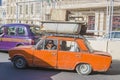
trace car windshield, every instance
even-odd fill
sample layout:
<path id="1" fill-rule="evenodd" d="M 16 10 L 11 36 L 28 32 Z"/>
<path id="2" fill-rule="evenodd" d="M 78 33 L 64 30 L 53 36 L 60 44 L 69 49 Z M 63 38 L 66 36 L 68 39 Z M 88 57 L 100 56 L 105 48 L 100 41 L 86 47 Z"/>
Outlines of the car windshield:
<path id="1" fill-rule="evenodd" d="M 120 38 L 120 32 L 111 32 L 111 33 L 104 35 L 104 38 Z"/>
<path id="2" fill-rule="evenodd" d="M 35 36 L 38 36 L 40 33 L 40 27 L 38 26 L 31 26 L 30 29 Z"/>
<path id="3" fill-rule="evenodd" d="M 37 49 L 39 45 L 40 48 L 42 48 L 42 43 L 43 45 L 44 38 L 40 39 L 42 38 L 37 39 L 40 40 L 36 43 L 37 44 L 33 46 Z"/>
<path id="4" fill-rule="evenodd" d="M 84 39 L 85 43 L 90 52 L 94 52 L 93 48 L 91 46 L 89 41 L 85 38 Z"/>

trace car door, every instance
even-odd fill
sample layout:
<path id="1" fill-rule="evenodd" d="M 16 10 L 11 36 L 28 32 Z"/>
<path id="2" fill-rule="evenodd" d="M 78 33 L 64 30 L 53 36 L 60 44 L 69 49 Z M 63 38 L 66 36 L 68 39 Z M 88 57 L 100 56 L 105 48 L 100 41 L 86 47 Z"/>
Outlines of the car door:
<path id="1" fill-rule="evenodd" d="M 3 39 L 2 37 L 2 40 L 5 44 L 5 49 L 8 50 L 11 48 L 15 47 L 16 43 L 15 41 L 17 34 L 17 30 L 16 32 L 17 27 L 13 26 L 10 26 L 6 28 L 7 34 L 6 32 L 6 36 L 5 34 Z"/>
<path id="2" fill-rule="evenodd" d="M 52 68 L 56 68 L 57 60 L 57 49 L 58 41 L 57 40 L 49 39 L 47 39 L 43 40 L 43 38 L 40 42 L 39 41 L 37 45 L 36 43 L 37 47 L 36 50 L 34 52 L 34 58 L 33 62 L 35 66 L 44 67 Z M 53 44 L 57 46 L 56 47 L 55 49 L 47 49 L 45 48 L 47 43 L 49 40 L 51 40 L 55 43 Z"/>
<path id="3" fill-rule="evenodd" d="M 61 40 L 60 43 L 60 48 L 58 52 L 58 62 L 57 67 L 60 69 L 67 69 L 72 70 L 77 62 L 79 57 L 81 56 L 79 50 L 80 52 L 80 49 L 75 41 L 69 41 Z"/>

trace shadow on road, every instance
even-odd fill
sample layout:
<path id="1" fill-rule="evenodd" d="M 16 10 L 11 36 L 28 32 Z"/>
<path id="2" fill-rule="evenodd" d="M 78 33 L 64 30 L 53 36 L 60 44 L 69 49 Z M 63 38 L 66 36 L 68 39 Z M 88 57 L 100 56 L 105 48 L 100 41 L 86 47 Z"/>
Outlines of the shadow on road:
<path id="1" fill-rule="evenodd" d="M 120 60 L 113 60 L 111 67 L 113 68 L 110 68 L 108 72 L 104 73 L 107 75 L 120 75 Z"/>
<path id="2" fill-rule="evenodd" d="M 100 75 L 98 74 L 105 75 L 120 75 L 120 60 L 113 60 L 111 66 L 111 68 L 106 72 L 94 72 L 93 75 Z"/>
<path id="3" fill-rule="evenodd" d="M 37 69 L 39 68 L 34 68 L 22 69 L 18 69 L 14 68 L 11 62 L 2 62 L 4 63 L 0 62 L 0 80 L 52 80 L 52 76 L 56 75 L 57 74 L 61 72 L 56 70 L 40 69 L 41 68 Z"/>
<path id="4" fill-rule="evenodd" d="M 8 54 L 8 51 L 0 50 L 1 53 L 5 53 Z"/>
<path id="5" fill-rule="evenodd" d="M 74 74 L 74 76 L 76 75 L 77 77 L 76 72 L 72 71 L 71 73 L 71 71 L 57 70 L 50 69 L 36 68 L 19 69 L 14 68 L 11 62 L 0 62 L 0 80 L 52 80 L 53 77 L 62 72 L 67 72 L 66 75 L 70 74 Z M 97 72 L 93 74 L 92 73 L 92 77 L 94 75 L 120 75 L 120 60 L 113 60 L 112 67 L 108 72 L 102 73 Z"/>

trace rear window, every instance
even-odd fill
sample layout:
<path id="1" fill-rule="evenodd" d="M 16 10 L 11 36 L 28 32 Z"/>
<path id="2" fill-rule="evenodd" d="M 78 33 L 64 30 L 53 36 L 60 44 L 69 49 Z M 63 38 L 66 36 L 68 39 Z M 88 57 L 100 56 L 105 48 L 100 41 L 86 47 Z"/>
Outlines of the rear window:
<path id="1" fill-rule="evenodd" d="M 23 27 L 18 27 L 18 35 L 23 35 L 21 36 L 25 35 L 25 28 Z"/>
<path id="2" fill-rule="evenodd" d="M 31 25 L 30 30 L 34 35 L 39 35 L 40 33 L 40 27 L 38 26 L 32 26 Z"/>

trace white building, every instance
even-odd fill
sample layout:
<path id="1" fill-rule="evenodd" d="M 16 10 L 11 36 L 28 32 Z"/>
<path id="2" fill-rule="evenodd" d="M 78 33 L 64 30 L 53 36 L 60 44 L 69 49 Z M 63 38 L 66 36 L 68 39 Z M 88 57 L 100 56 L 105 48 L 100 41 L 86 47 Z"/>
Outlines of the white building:
<path id="1" fill-rule="evenodd" d="M 51 17 L 51 9 L 56 9 L 54 8 L 60 9 L 64 9 L 68 11 L 69 11 L 68 16 L 67 16 L 69 21 L 78 21 L 83 20 L 87 22 L 88 24 L 88 31 L 92 32 L 92 31 L 97 35 L 102 35 L 107 32 L 109 31 L 109 17 L 107 7 L 107 5 L 109 5 L 111 0 L 3 0 L 3 5 L 4 6 L 0 7 L 0 14 L 2 14 L 2 16 L 0 16 L 0 23 L 14 23 L 18 22 L 21 23 L 25 23 L 40 24 L 40 21 L 43 20 L 51 20 L 50 15 Z M 114 0 L 114 9 L 112 30 L 120 30 L 120 1 L 118 0 Z M 3 13 L 4 11 L 4 15 Z"/>
<path id="2" fill-rule="evenodd" d="M 50 17 L 48 16 L 50 15 L 46 15 L 49 13 L 49 6 L 47 2 L 48 1 L 42 0 L 3 0 L 3 4 L 0 11 L 2 12 L 2 10 L 4 10 L 6 14 L 4 17 L 5 23 L 17 23 L 15 22 L 20 23 L 30 23 L 39 24 L 41 20 L 45 20 L 47 18 L 46 16 Z M 2 16 L 1 18 L 3 18 Z M 1 23 L 3 23 L 2 21 Z"/>

